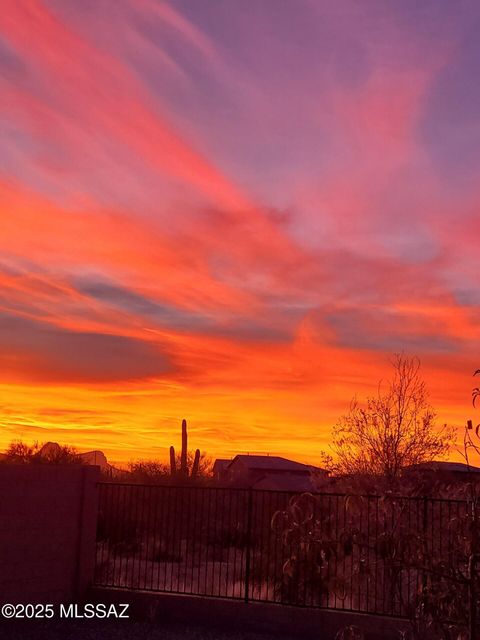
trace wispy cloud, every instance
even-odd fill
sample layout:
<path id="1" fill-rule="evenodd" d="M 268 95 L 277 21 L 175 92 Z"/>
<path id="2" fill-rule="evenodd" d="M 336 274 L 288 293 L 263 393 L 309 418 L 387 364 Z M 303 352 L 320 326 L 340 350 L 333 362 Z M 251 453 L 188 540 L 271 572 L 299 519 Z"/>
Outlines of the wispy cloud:
<path id="1" fill-rule="evenodd" d="M 345 2 L 255 3 L 248 13 L 234 3 L 148 0 L 85 4 L 69 0 L 10 0 L 0 15 L 0 362 L 1 446 L 13 436 L 70 439 L 85 447 L 101 447 L 118 459 L 165 452 L 184 414 L 191 419 L 195 443 L 215 454 L 270 450 L 312 459 L 311 441 L 327 442 L 329 429 L 355 392 L 368 393 L 387 372 L 391 351 L 411 351 L 421 357 L 441 419 L 463 422 L 478 345 L 478 189 L 474 178 L 480 166 L 478 148 L 480 91 L 473 80 L 479 56 L 471 33 L 480 13 L 470 2 L 454 11 L 448 3 Z"/>

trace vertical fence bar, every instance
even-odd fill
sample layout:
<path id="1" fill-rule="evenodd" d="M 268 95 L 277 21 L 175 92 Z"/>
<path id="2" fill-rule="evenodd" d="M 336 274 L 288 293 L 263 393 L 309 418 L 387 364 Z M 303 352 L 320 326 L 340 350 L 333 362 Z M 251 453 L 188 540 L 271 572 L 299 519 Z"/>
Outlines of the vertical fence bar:
<path id="1" fill-rule="evenodd" d="M 155 560 L 157 549 L 157 538 L 158 516 L 158 487 L 152 487 L 151 496 L 152 501 L 154 506 L 153 507 L 154 514 L 153 517 L 153 530 L 151 533 L 153 546 L 151 552 L 150 582 L 150 588 L 153 589 L 154 585 L 154 574 Z"/>
<path id="2" fill-rule="evenodd" d="M 248 490 L 247 517 L 246 554 L 245 577 L 245 590 L 244 599 L 247 604 L 249 601 L 250 579 L 251 550 L 252 542 L 252 538 L 251 534 L 252 526 L 253 497 L 253 491 L 250 487 Z"/>
<path id="3" fill-rule="evenodd" d="M 424 550 L 424 554 L 425 558 L 428 557 L 428 541 L 427 537 L 428 521 L 428 504 L 427 497 L 423 497 L 423 507 L 422 530 Z M 424 570 L 422 573 L 422 598 L 425 602 L 426 597 L 427 587 L 427 575 Z M 425 561 L 423 563 L 425 566 Z"/>
<path id="4" fill-rule="evenodd" d="M 378 496 L 367 496 L 358 514 L 346 516 L 345 494 L 317 494 L 313 507 L 312 520 L 299 538 L 288 536 L 285 540 L 271 529 L 272 514 L 287 509 L 293 493 L 210 487 L 147 486 L 130 484 L 99 483 L 101 524 L 98 530 L 98 548 L 96 559 L 95 585 L 185 593 L 214 597 L 231 597 L 246 601 L 268 601 L 303 606 L 332 608 L 405 617 L 415 597 L 424 598 L 431 573 L 428 557 L 443 559 L 454 569 L 460 561 L 465 572 L 465 560 L 458 560 L 449 523 L 465 518 L 467 509 L 471 509 L 469 580 L 462 588 L 469 591 L 463 602 L 469 609 L 469 624 L 473 640 L 479 620 L 478 611 L 479 586 L 477 573 L 479 558 L 477 507 L 471 503 L 425 497 L 393 498 L 382 504 Z M 379 555 L 377 545 L 383 524 L 386 532 L 394 531 L 414 537 L 422 550 L 420 562 L 391 577 L 387 560 Z M 358 528 L 360 542 L 347 559 L 333 555 L 318 572 L 314 562 L 321 561 L 321 537 L 317 538 L 316 528 L 320 522 L 328 523 L 328 534 L 334 544 L 339 544 L 343 532 L 353 525 Z M 281 571 L 284 560 L 293 555 L 298 558 L 297 572 L 289 582 Z M 351 579 L 344 598 L 329 586 L 329 578 L 347 578 Z M 353 569 L 354 563 L 363 569 L 357 573 Z"/>
<path id="5" fill-rule="evenodd" d="M 165 571 L 162 572 L 162 558 L 165 552 L 165 545 L 164 541 L 165 533 L 166 505 L 166 496 L 164 487 L 158 487 L 158 498 L 160 505 L 160 521 L 158 527 L 158 548 L 157 555 L 158 561 L 156 585 L 156 589 L 160 591 L 161 577 L 165 583 Z"/>
<path id="6" fill-rule="evenodd" d="M 477 606 L 475 585 L 476 575 L 476 559 L 474 554 L 472 553 L 469 558 L 468 569 L 468 579 L 469 601 L 469 640 L 474 640 L 477 638 L 476 631 L 477 624 L 476 623 L 476 610 Z"/>

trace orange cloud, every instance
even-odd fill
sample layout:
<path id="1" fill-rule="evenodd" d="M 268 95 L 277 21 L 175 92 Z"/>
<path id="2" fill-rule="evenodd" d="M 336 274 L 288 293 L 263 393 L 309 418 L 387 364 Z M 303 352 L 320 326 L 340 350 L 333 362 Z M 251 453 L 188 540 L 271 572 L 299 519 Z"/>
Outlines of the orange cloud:
<path id="1" fill-rule="evenodd" d="M 68 20 L 54 4 L 24 0 L 8 2 L 0 17 L 1 48 L 0 113 L 6 138 L 0 183 L 0 447 L 14 437 L 68 440 L 83 449 L 100 447 L 115 460 L 165 454 L 177 437 L 179 419 L 189 417 L 192 443 L 214 455 L 267 451 L 318 462 L 319 450 L 328 446 L 330 429 L 353 397 L 374 392 L 379 379 L 389 376 L 388 358 L 394 350 L 419 354 L 440 420 L 462 424 L 468 414 L 470 382 L 478 347 L 475 243 L 478 235 L 478 194 L 451 192 L 445 200 L 441 177 L 435 173 L 421 130 L 437 76 L 451 54 L 451 46 L 418 58 L 427 47 L 421 38 L 392 25 L 384 43 L 374 28 L 367 39 L 354 16 L 364 8 L 324 11 L 342 35 L 341 43 L 329 42 L 323 21 L 315 24 L 309 12 L 295 16 L 309 37 L 288 41 L 288 56 L 279 34 L 292 28 L 279 11 L 274 35 L 258 9 L 258 24 L 241 43 L 242 21 L 231 21 L 215 35 L 207 30 L 217 16 L 186 17 L 176 6 L 162 2 L 122 3 L 107 43 L 97 39 L 107 20 L 71 7 Z M 353 39 L 362 62 L 355 75 L 342 57 Z M 141 44 L 138 58 L 121 54 L 135 42 Z M 404 59 L 394 55 L 400 41 L 409 43 Z M 149 63 L 158 49 L 161 71 Z M 261 45 L 250 40 L 264 33 L 271 34 Z M 268 194 L 263 203 L 252 193 Z"/>

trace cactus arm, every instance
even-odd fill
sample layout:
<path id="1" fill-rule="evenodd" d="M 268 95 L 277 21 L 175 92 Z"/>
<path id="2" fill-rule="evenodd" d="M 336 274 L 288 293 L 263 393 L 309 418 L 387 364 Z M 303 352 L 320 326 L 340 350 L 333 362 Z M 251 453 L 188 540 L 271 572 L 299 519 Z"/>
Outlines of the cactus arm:
<path id="1" fill-rule="evenodd" d="M 176 474 L 176 467 L 175 454 L 175 450 L 173 446 L 171 446 L 170 449 L 170 469 L 171 477 L 174 477 Z"/>
<path id="2" fill-rule="evenodd" d="M 200 455 L 200 450 L 198 449 L 195 451 L 195 455 L 193 464 L 192 469 L 191 476 L 194 480 L 197 476 L 199 471 Z"/>

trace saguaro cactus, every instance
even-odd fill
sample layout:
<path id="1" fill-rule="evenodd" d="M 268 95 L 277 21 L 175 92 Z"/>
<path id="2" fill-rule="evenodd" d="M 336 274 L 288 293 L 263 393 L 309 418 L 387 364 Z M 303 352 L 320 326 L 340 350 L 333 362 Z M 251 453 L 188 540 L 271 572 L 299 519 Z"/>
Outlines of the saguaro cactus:
<path id="1" fill-rule="evenodd" d="M 180 458 L 180 468 L 177 473 L 175 449 L 172 445 L 170 448 L 170 467 L 171 477 L 178 475 L 184 478 L 189 478 L 188 457 L 188 444 L 187 423 L 184 418 L 182 421 L 182 446 Z M 196 449 L 194 458 L 190 475 L 191 478 L 196 478 L 199 472 L 200 458 L 200 450 Z"/>

